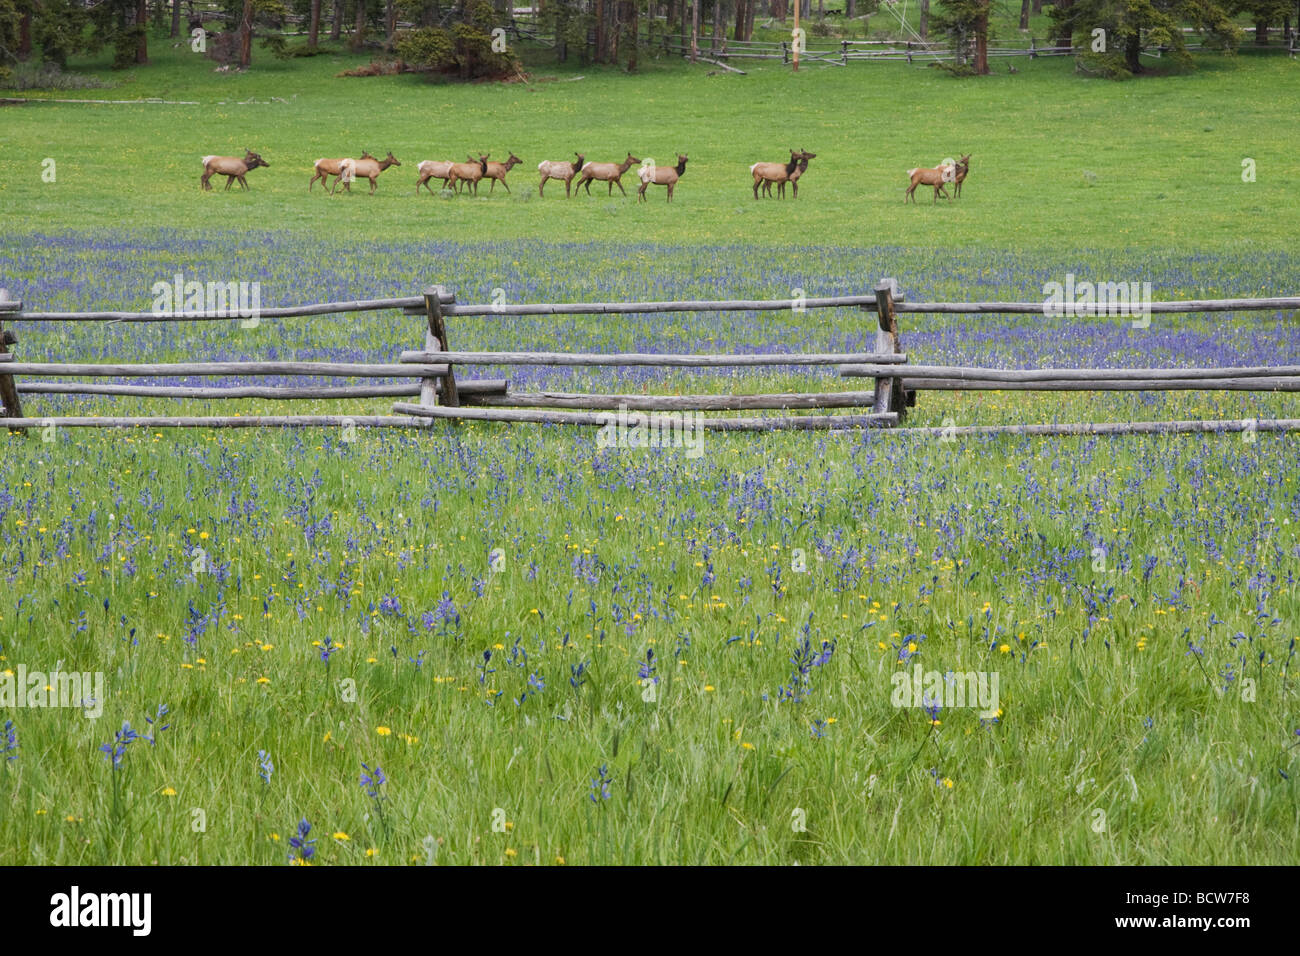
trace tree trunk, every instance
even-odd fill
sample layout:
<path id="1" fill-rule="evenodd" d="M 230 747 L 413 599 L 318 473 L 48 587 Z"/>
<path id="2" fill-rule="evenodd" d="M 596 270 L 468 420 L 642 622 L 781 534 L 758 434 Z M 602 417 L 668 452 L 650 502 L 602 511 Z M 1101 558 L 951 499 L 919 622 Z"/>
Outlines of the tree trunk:
<path id="1" fill-rule="evenodd" d="M 1141 46 L 1141 42 L 1140 33 L 1128 38 L 1126 42 L 1125 53 L 1125 58 L 1127 67 L 1131 73 L 1136 74 L 1141 72 L 1141 64 L 1140 60 Z"/>
<path id="2" fill-rule="evenodd" d="M 1055 41 L 1055 45 L 1058 50 L 1069 51 L 1072 46 L 1072 26 L 1068 22 L 1060 24 Z M 1056 5 L 1058 12 L 1069 10 L 1072 6 L 1074 0 L 1057 0 Z"/>
<path id="3" fill-rule="evenodd" d="M 920 0 L 920 10 L 919 33 L 920 37 L 923 41 L 928 40 L 929 12 L 930 8 L 930 0 Z"/>
<path id="4" fill-rule="evenodd" d="M 172 0 L 171 22 L 170 35 L 171 38 L 178 38 L 180 34 L 181 8 L 181 0 Z"/>
<path id="5" fill-rule="evenodd" d="M 693 64 L 697 61 L 698 53 L 699 29 L 699 0 L 692 0 L 691 54 L 690 60 Z"/>
<path id="6" fill-rule="evenodd" d="M 1266 46 L 1268 43 L 1268 35 L 1269 21 L 1265 20 L 1255 19 L 1255 36 L 1254 43 L 1258 46 Z"/>
<path id="7" fill-rule="evenodd" d="M 1029 28 L 1029 20 L 1032 0 L 1022 0 L 1019 29 L 1026 32 Z"/>
<path id="8" fill-rule="evenodd" d="M 148 54 L 148 19 L 149 15 L 147 0 L 138 0 L 136 11 L 135 24 L 138 31 L 137 46 L 135 60 L 136 64 L 145 64 L 149 63 Z"/>
<path id="9" fill-rule="evenodd" d="M 354 31 L 350 43 L 350 49 L 354 52 L 358 52 L 363 48 L 365 35 L 366 21 L 366 9 L 365 0 L 356 0 L 356 13 Z"/>
<path id="10" fill-rule="evenodd" d="M 308 41 L 308 48 L 313 50 L 317 48 L 318 44 L 322 0 L 311 0 Z"/>
<path id="11" fill-rule="evenodd" d="M 334 0 L 332 10 L 330 39 L 336 41 L 341 38 L 341 32 L 343 16 L 343 0 Z"/>
<path id="12" fill-rule="evenodd" d="M 639 0 L 631 0 L 631 33 L 627 69 L 630 74 L 636 72 L 638 64 L 639 28 Z"/>
<path id="13" fill-rule="evenodd" d="M 845 13 L 847 19 L 851 20 L 856 18 L 856 0 L 846 0 Z"/>
<path id="14" fill-rule="evenodd" d="M 723 7 L 723 0 L 714 0 L 713 5 L 713 20 L 710 52 L 715 55 L 719 50 L 720 45 L 725 29 L 723 25 L 724 20 Z"/>
<path id="15" fill-rule="evenodd" d="M 988 52 L 988 35 L 989 5 L 992 0 L 982 0 L 980 14 L 976 24 L 976 42 L 974 67 L 976 75 L 989 75 Z"/>
<path id="16" fill-rule="evenodd" d="M 1042 14 L 1043 0 L 1032 0 L 1032 13 L 1037 15 Z"/>
<path id="17" fill-rule="evenodd" d="M 253 9 L 252 0 L 244 0 L 239 31 L 240 50 L 239 59 L 240 67 L 246 69 L 251 65 L 251 52 Z"/>
<path id="18" fill-rule="evenodd" d="M 395 38 L 397 19 L 397 13 L 394 0 L 386 0 L 385 19 L 386 35 L 385 50 L 390 53 L 393 48 Z"/>
<path id="19" fill-rule="evenodd" d="M 17 53 L 19 60 L 25 60 L 30 56 L 32 49 L 32 38 L 31 34 L 32 16 L 30 9 L 23 13 L 20 25 L 19 43 Z"/>

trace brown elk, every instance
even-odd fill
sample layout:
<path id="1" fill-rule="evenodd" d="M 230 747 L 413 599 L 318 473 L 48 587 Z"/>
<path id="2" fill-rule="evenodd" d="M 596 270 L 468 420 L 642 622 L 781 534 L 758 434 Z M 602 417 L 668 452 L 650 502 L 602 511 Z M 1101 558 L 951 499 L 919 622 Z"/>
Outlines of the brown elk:
<path id="1" fill-rule="evenodd" d="M 969 171 L 970 159 L 970 154 L 965 154 L 957 163 L 955 169 L 955 175 L 953 179 L 954 187 L 954 193 L 956 198 L 960 198 L 962 185 Z"/>
<path id="2" fill-rule="evenodd" d="M 621 184 L 621 177 L 633 165 L 641 161 L 629 152 L 623 163 L 587 163 L 581 167 L 581 177 L 576 185 L 586 187 L 587 194 L 590 195 L 590 184 L 593 180 L 604 181 L 608 183 L 608 194 L 612 197 L 612 188 L 615 184 L 619 185 L 622 195 L 627 195 Z"/>
<path id="3" fill-rule="evenodd" d="M 798 181 L 807 170 L 811 159 L 816 157 L 816 155 L 803 150 L 795 170 L 789 174 L 788 181 L 792 185 L 793 198 L 797 199 L 798 189 Z M 784 198 L 786 182 L 779 182 L 778 187 L 778 198 Z M 764 187 L 770 195 L 771 184 L 767 183 Z"/>
<path id="4" fill-rule="evenodd" d="M 314 165 L 314 174 L 309 184 L 309 192 L 311 191 L 315 181 L 321 180 L 324 188 L 329 188 L 329 176 L 342 177 L 342 165 L 347 158 L 327 159 L 317 159 Z M 362 151 L 361 159 L 374 159 L 367 151 Z M 345 184 L 345 189 L 350 189 L 350 184 Z"/>
<path id="5" fill-rule="evenodd" d="M 341 170 L 340 181 L 344 182 L 346 190 L 350 191 L 350 182 L 355 179 L 362 178 L 369 179 L 371 188 L 369 194 L 373 195 L 377 187 L 377 179 L 380 173 L 392 166 L 400 167 L 401 163 L 389 152 L 384 160 L 368 159 L 346 159 L 341 164 Z"/>
<path id="6" fill-rule="evenodd" d="M 954 182 L 957 171 L 955 166 L 946 164 L 933 168 L 916 168 L 908 170 L 910 183 L 905 192 L 905 203 L 909 197 L 915 203 L 914 193 L 919 185 L 927 185 L 932 187 L 934 191 L 932 202 L 936 202 L 941 192 L 945 199 L 952 200 L 945 190 L 945 183 Z"/>
<path id="7" fill-rule="evenodd" d="M 227 176 L 226 192 L 237 180 L 246 191 L 248 187 L 245 176 L 248 171 L 260 167 L 269 168 L 269 164 L 258 154 L 246 149 L 246 154 L 243 158 L 224 156 L 206 156 L 202 158 L 204 172 L 201 177 L 201 188 L 211 192 L 210 177 L 217 174 Z"/>
<path id="8" fill-rule="evenodd" d="M 486 174 L 489 154 L 481 154 L 476 161 L 472 156 L 468 156 L 468 162 L 453 164 L 449 173 L 448 187 L 463 189 L 464 186 L 457 187 L 458 182 L 472 186 L 473 193 L 477 196 L 477 188 L 480 181 Z"/>
<path id="9" fill-rule="evenodd" d="M 513 166 L 523 162 L 511 152 L 506 163 L 492 162 L 487 163 L 484 176 L 492 180 L 490 188 L 490 196 L 494 189 L 496 181 L 500 181 L 508 194 L 510 191 L 505 176 Z"/>
<path id="10" fill-rule="evenodd" d="M 650 184 L 663 185 L 667 187 L 667 201 L 671 202 L 675 185 L 684 173 L 687 162 L 687 156 L 683 154 L 678 154 L 676 167 L 650 166 L 642 167 L 638 172 L 641 185 L 638 191 L 638 201 L 645 201 L 647 188 Z"/>
<path id="11" fill-rule="evenodd" d="M 427 160 L 419 163 L 417 167 L 419 174 L 416 187 L 417 194 L 422 185 L 432 194 L 432 189 L 428 185 L 428 181 L 435 178 L 442 180 L 444 189 L 448 187 L 448 183 L 454 163 L 450 161 L 435 161 Z"/>
<path id="12" fill-rule="evenodd" d="M 753 188 L 754 198 L 758 200 L 759 186 L 763 186 L 764 194 L 770 196 L 771 182 L 784 183 L 795 170 L 802 152 L 795 150 L 790 150 L 791 155 L 789 163 L 769 162 L 762 162 L 751 165 L 750 170 L 753 177 Z"/>
<path id="13" fill-rule="evenodd" d="M 566 187 L 566 198 L 570 197 L 571 182 L 581 169 L 585 160 L 583 154 L 575 152 L 576 162 L 556 161 L 544 161 L 537 166 L 541 177 L 539 184 L 539 197 L 545 196 L 543 190 L 546 181 L 550 179 L 564 180 Z"/>

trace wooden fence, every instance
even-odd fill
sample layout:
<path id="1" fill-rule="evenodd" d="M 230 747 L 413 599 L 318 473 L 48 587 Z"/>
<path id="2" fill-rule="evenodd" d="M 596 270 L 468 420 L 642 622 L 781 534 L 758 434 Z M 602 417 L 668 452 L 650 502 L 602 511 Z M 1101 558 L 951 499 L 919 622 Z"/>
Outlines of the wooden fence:
<path id="1" fill-rule="evenodd" d="M 1050 314 L 1043 301 L 908 302 L 893 279 L 884 279 L 870 295 L 796 299 L 718 300 L 532 304 L 461 304 L 442 286 L 431 286 L 420 296 L 263 309 L 258 318 L 290 318 L 394 309 L 423 319 L 424 348 L 402 352 L 397 363 L 254 361 L 138 364 L 23 362 L 9 351 L 18 339 L 3 323 L 126 323 L 240 321 L 227 313 L 37 312 L 0 296 L 0 418 L 12 433 L 36 427 L 279 427 L 310 426 L 428 427 L 434 420 L 603 425 L 610 411 L 707 412 L 853 409 L 853 414 L 702 418 L 704 429 L 754 431 L 897 426 L 924 390 L 1147 391 L 1179 390 L 1300 392 L 1300 365 L 1182 369 L 1156 368 L 1060 368 L 1014 369 L 910 364 L 901 344 L 899 314 Z M 446 320 L 461 316 L 599 315 L 846 308 L 871 312 L 876 344 L 872 353 L 736 353 L 714 354 L 453 351 Z M 836 369 L 840 378 L 872 378 L 871 389 L 785 393 L 664 395 L 512 390 L 507 379 L 459 378 L 456 368 L 485 366 L 716 368 L 818 367 Z M 23 393 L 212 400 L 262 399 L 313 400 L 397 399 L 390 415 L 237 415 L 93 417 L 28 417 L 21 406 Z M 1093 423 L 901 429 L 911 434 L 950 433 L 1097 434 L 1252 430 L 1300 431 L 1300 418 L 1258 421 Z M 399 384 L 211 387 L 56 381 L 62 379 L 182 376 L 283 376 L 405 379 Z M 1152 302 L 1141 307 L 1151 314 L 1300 310 L 1300 297 Z M 1105 302 L 1071 310 L 1076 314 L 1104 317 L 1115 313 Z"/>

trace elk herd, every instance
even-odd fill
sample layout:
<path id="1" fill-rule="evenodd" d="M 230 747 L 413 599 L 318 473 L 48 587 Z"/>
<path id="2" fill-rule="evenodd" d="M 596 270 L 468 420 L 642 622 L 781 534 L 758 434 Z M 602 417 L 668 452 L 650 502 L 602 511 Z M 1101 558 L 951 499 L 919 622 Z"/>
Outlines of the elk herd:
<path id="1" fill-rule="evenodd" d="M 540 177 L 538 195 L 544 198 L 544 187 L 549 180 L 563 181 L 567 198 L 572 196 L 574 180 L 590 195 L 592 182 L 605 182 L 609 198 L 616 184 L 624 197 L 628 195 L 621 180 L 637 163 L 638 201 L 646 201 L 649 185 L 666 186 L 666 200 L 671 203 L 675 186 L 686 172 L 687 154 L 677 154 L 676 166 L 659 166 L 628 153 L 622 162 L 589 162 L 582 152 L 574 152 L 575 160 L 545 160 L 537 166 Z M 499 181 L 508 194 L 510 190 L 505 177 L 522 160 L 510 151 L 506 162 L 491 161 L 489 153 L 469 154 L 464 162 L 424 160 L 417 165 L 416 193 L 423 187 L 432 194 L 431 180 L 440 180 L 443 190 L 477 196 L 480 182 L 490 179 L 489 196 Z M 378 176 L 389 168 L 403 165 L 390 151 L 382 161 L 364 150 L 358 158 L 324 158 L 314 161 L 309 193 L 318 179 L 332 196 L 340 183 L 350 193 L 352 182 L 361 179 L 370 181 L 369 195 L 376 193 Z M 775 184 L 778 198 L 785 198 L 786 184 L 790 185 L 793 199 L 798 197 L 799 182 L 817 155 L 804 149 L 790 150 L 789 162 L 758 162 L 749 167 L 755 201 L 761 192 L 769 199 Z M 965 154 L 958 161 L 946 160 L 934 168 L 909 168 L 904 200 L 915 202 L 915 191 L 921 184 L 934 188 L 933 202 L 941 195 L 952 201 L 945 188 L 951 184 L 957 199 L 970 168 L 970 154 Z M 271 166 L 259 154 L 247 149 L 244 156 L 203 156 L 202 190 L 211 190 L 210 180 L 213 175 L 227 176 L 226 191 L 236 182 L 247 191 L 246 173 L 255 168 Z"/>

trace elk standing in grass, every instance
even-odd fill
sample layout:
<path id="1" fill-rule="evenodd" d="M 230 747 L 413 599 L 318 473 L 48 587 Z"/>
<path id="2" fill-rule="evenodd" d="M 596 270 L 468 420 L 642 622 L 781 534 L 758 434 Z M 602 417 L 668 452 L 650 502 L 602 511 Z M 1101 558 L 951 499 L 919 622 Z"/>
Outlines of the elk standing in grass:
<path id="1" fill-rule="evenodd" d="M 311 191 L 315 181 L 321 180 L 324 188 L 329 189 L 329 176 L 342 177 L 342 165 L 348 158 L 328 159 L 324 158 L 317 160 L 314 164 L 314 174 L 309 184 L 309 192 Z M 361 159 L 374 159 L 367 151 L 362 151 Z M 345 184 L 346 189 L 351 184 Z M 337 186 L 337 179 L 334 185 Z"/>
<path id="2" fill-rule="evenodd" d="M 954 193 L 956 198 L 960 198 L 962 185 L 969 171 L 970 159 L 970 154 L 965 154 L 957 163 L 955 169 L 955 175 L 953 179 L 954 187 Z"/>
<path id="3" fill-rule="evenodd" d="M 476 161 L 471 155 L 468 162 L 453 164 L 449 173 L 448 186 L 454 189 L 461 182 L 471 185 L 475 196 L 479 182 L 486 174 L 489 154 L 482 154 Z"/>
<path id="4" fill-rule="evenodd" d="M 506 163 L 492 162 L 487 163 L 484 175 L 492 180 L 490 195 L 494 189 L 496 181 L 500 181 L 508 194 L 510 191 L 505 176 L 513 166 L 523 162 L 511 152 Z"/>
<path id="5" fill-rule="evenodd" d="M 570 197 L 570 191 L 573 178 L 581 169 L 585 160 L 583 154 L 575 152 L 576 162 L 554 161 L 544 161 L 537 166 L 541 177 L 539 184 L 539 197 L 545 196 L 543 190 L 545 183 L 549 179 L 561 180 L 565 182 L 566 190 L 566 198 Z"/>
<path id="6" fill-rule="evenodd" d="M 788 181 L 793 189 L 793 198 L 797 200 L 798 188 L 798 181 L 807 170 L 811 159 L 816 157 L 816 155 L 803 150 L 800 155 L 798 163 L 795 170 L 789 174 Z M 786 181 L 778 183 L 778 198 L 784 198 Z M 770 194 L 770 183 L 769 182 L 765 187 Z"/>
<path id="7" fill-rule="evenodd" d="M 435 178 L 443 181 L 443 189 L 448 188 L 448 183 L 454 163 L 450 161 L 437 161 L 427 160 L 419 163 L 417 167 L 419 174 L 416 187 L 417 193 L 422 185 L 432 194 L 432 189 L 428 185 L 428 181 Z"/>
<path id="8" fill-rule="evenodd" d="M 248 171 L 260 167 L 269 168 L 269 164 L 258 154 L 246 149 L 246 154 L 243 158 L 224 156 L 206 156 L 202 158 L 204 172 L 201 177 L 201 188 L 211 192 L 210 177 L 217 174 L 227 176 L 226 192 L 237 180 L 246 191 L 248 187 L 245 176 Z"/>
<path id="9" fill-rule="evenodd" d="M 352 180 L 360 178 L 369 179 L 371 187 L 369 194 L 373 195 L 377 187 L 377 178 L 381 172 L 392 166 L 401 167 L 400 163 L 389 150 L 385 159 L 381 161 L 373 158 L 356 160 L 350 159 L 344 160 L 341 164 L 340 181 L 344 182 L 346 188 L 350 191 L 349 185 Z"/>
<path id="10" fill-rule="evenodd" d="M 916 168 L 908 170 L 910 183 L 905 192 L 905 203 L 909 197 L 915 204 L 915 191 L 919 185 L 927 185 L 932 187 L 934 191 L 932 202 L 936 202 L 941 192 L 945 199 L 951 200 L 946 191 L 944 184 L 955 181 L 956 167 L 951 165 L 942 164 L 935 168 Z"/>
<path id="11" fill-rule="evenodd" d="M 619 185 L 621 193 L 626 196 L 625 190 L 621 184 L 621 176 L 626 173 L 629 167 L 641 161 L 629 152 L 623 163 L 587 163 L 581 167 L 581 176 L 577 185 L 586 187 L 587 194 L 590 195 L 590 184 L 592 180 L 605 181 L 608 185 L 608 194 L 612 197 L 612 188 L 615 184 Z"/>
<path id="12" fill-rule="evenodd" d="M 675 185 L 684 173 L 687 162 L 687 156 L 683 154 L 678 154 L 676 167 L 650 166 L 642 167 L 638 172 L 641 185 L 638 191 L 638 201 L 646 200 L 646 192 L 649 184 L 663 185 L 667 187 L 667 201 L 671 202 Z"/>
<path id="13" fill-rule="evenodd" d="M 771 183 L 784 183 L 795 170 L 801 155 L 801 151 L 791 150 L 790 163 L 768 162 L 762 162 L 751 165 L 750 170 L 753 177 L 753 191 L 755 200 L 759 199 L 759 189 L 761 184 L 766 195 L 770 196 Z"/>

